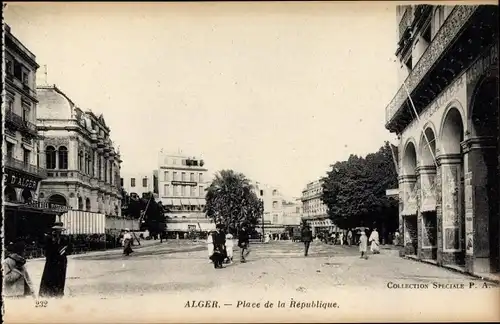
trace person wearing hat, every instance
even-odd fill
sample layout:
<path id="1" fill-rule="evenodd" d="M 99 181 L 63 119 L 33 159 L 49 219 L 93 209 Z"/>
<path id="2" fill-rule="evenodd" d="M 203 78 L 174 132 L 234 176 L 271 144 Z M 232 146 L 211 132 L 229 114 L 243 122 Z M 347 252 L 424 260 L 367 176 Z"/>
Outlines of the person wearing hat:
<path id="1" fill-rule="evenodd" d="M 124 248 L 123 253 L 126 257 L 127 256 L 131 253 L 134 252 L 131 247 L 132 245 L 133 239 L 129 229 L 127 228 L 125 228 L 123 236 L 123 244 Z"/>
<path id="2" fill-rule="evenodd" d="M 223 268 L 222 264 L 225 258 L 226 258 L 225 249 L 225 242 L 226 240 L 225 235 L 223 231 L 223 225 L 221 224 L 217 224 L 216 228 L 216 232 L 212 233 L 213 239 L 212 237 L 213 247 L 214 245 L 213 253 L 211 259 L 212 260 L 214 264 L 214 268 L 217 269 Z"/>
<path id="3" fill-rule="evenodd" d="M 62 235 L 62 233 L 65 229 L 63 223 L 55 223 L 50 234 L 46 234 L 45 253 L 46 261 L 41 281 L 39 296 L 42 297 L 54 297 L 59 298 L 64 296 L 64 292 L 67 268 L 67 257 L 71 252 L 71 247 L 68 236 Z"/>
<path id="4" fill-rule="evenodd" d="M 313 236 L 312 231 L 309 225 L 307 224 L 303 224 L 302 232 L 301 234 L 301 238 L 304 243 L 304 248 L 305 248 L 304 252 L 304 256 L 308 257 L 308 253 L 311 241 L 313 240 Z"/>
<path id="5" fill-rule="evenodd" d="M 240 262 L 245 263 L 248 256 L 250 252 L 249 247 L 249 232 L 248 232 L 246 224 L 243 224 L 241 229 L 239 230 L 238 235 L 238 246 L 240 249 Z"/>
<path id="6" fill-rule="evenodd" d="M 36 297 L 34 291 L 32 283 L 26 267 L 26 260 L 24 256 L 25 248 L 24 242 L 20 241 L 7 246 L 7 256 L 3 262 L 2 267 L 4 270 L 4 287 L 3 285 L 4 296 L 10 298 L 23 298 L 29 296 Z"/>
<path id="7" fill-rule="evenodd" d="M 359 250 L 361 254 L 360 258 L 362 258 L 367 259 L 367 258 L 366 254 L 367 250 L 368 239 L 366 235 L 365 230 L 361 230 L 359 241 Z"/>

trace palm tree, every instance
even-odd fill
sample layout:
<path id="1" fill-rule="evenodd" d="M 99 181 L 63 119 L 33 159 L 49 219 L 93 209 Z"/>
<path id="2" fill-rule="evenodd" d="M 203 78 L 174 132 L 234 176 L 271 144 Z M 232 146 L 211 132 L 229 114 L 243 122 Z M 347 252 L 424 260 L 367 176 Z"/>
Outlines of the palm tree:
<path id="1" fill-rule="evenodd" d="M 229 232 L 236 232 L 244 224 L 252 228 L 254 228 L 263 212 L 262 204 L 253 191 L 250 182 L 242 173 L 238 173 L 232 170 L 222 170 L 216 174 L 214 179 L 211 184 L 207 189 L 205 211 L 207 217 L 213 219 L 216 224 L 222 224 Z"/>

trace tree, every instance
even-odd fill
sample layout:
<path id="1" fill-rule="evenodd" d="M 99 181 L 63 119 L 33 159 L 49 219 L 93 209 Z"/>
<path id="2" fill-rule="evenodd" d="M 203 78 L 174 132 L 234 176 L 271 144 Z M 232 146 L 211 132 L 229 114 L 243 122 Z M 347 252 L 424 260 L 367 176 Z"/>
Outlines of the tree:
<path id="1" fill-rule="evenodd" d="M 222 224 L 228 231 L 236 233 L 244 223 L 253 232 L 258 222 L 262 217 L 263 213 L 263 203 L 253 191 L 249 181 L 242 173 L 237 173 L 232 170 L 221 170 L 216 174 L 214 179 L 211 184 L 207 189 L 205 209 L 206 216 L 210 218 L 217 224 Z"/>
<path id="2" fill-rule="evenodd" d="M 335 224 L 341 228 L 350 228 L 358 226 L 378 227 L 384 236 L 386 230 L 392 231 L 397 228 L 398 216 L 398 202 L 391 198 L 386 197 L 386 189 L 397 188 L 397 173 L 392 158 L 390 145 L 387 141 L 376 153 L 369 154 L 364 158 L 352 155 L 345 161 L 335 163 L 324 179 L 322 200 L 329 209 L 329 216 Z"/>

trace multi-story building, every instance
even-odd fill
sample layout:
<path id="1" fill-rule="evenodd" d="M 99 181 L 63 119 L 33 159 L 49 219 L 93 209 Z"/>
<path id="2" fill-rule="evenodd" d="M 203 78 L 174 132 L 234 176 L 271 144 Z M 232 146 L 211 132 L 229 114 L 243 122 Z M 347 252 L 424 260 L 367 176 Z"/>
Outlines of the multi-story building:
<path id="1" fill-rule="evenodd" d="M 480 274 L 500 271 L 499 163 L 498 62 L 498 7 L 481 5 L 449 5 L 445 6 L 415 5 L 404 5 L 397 8 L 397 22 L 398 36 L 396 56 L 400 65 L 399 73 L 400 83 L 395 95 L 386 108 L 386 128 L 399 136 L 399 141 L 397 162 L 399 171 L 400 229 L 403 235 L 406 254 L 414 254 L 417 258 L 435 260 L 436 264 L 463 267 L 467 272 Z"/>
<path id="2" fill-rule="evenodd" d="M 143 194 L 152 192 L 155 193 L 154 182 L 154 172 L 144 173 L 125 173 L 121 172 L 121 186 L 126 193 L 130 195 L 135 193 L 142 198 Z"/>
<path id="3" fill-rule="evenodd" d="M 317 180 L 307 184 L 305 189 L 302 192 L 302 197 L 301 197 L 303 212 L 302 219 L 307 221 L 311 228 L 314 236 L 320 230 L 327 231 L 336 230 L 337 228 L 328 216 L 328 209 L 321 199 L 323 193 L 322 180 Z"/>
<path id="4" fill-rule="evenodd" d="M 56 219 L 58 205 L 50 206 L 39 201 L 39 186 L 41 181 L 47 177 L 47 173 L 43 165 L 43 160 L 39 160 L 39 138 L 36 123 L 37 114 L 36 71 L 39 66 L 36 61 L 36 57 L 12 34 L 9 26 L 4 23 L 5 33 L 5 50 L 4 54 L 5 78 L 5 121 L 5 134 L 3 138 L 4 175 L 5 241 L 9 242 L 29 236 L 33 241 L 47 230 Z"/>
<path id="5" fill-rule="evenodd" d="M 283 225 L 288 226 L 295 226 L 300 225 L 301 221 L 302 211 L 302 203 L 300 198 L 294 198 L 293 201 L 288 201 L 284 200 L 282 204 L 283 206 Z"/>
<path id="6" fill-rule="evenodd" d="M 40 141 L 41 159 L 47 169 L 47 178 L 41 182 L 40 199 L 50 203 L 65 205 L 77 210 L 102 213 L 113 216 L 121 216 L 120 164 L 121 164 L 120 154 L 110 137 L 110 129 L 106 124 L 103 115 L 96 116 L 92 111 L 84 111 L 77 107 L 73 101 L 57 87 L 53 86 L 39 86 L 37 90 L 39 101 L 37 124 L 39 132 L 43 137 Z"/>
<path id="7" fill-rule="evenodd" d="M 168 232 L 175 236 L 178 234 L 181 236 L 192 230 L 197 230 L 206 231 L 215 229 L 215 225 L 206 217 L 204 212 L 206 188 L 208 187 L 207 178 L 208 169 L 206 168 L 203 160 L 195 157 L 178 154 L 172 154 L 160 152 L 159 157 L 157 174 L 158 190 L 159 198 L 163 205 L 170 210 L 167 228 Z"/>

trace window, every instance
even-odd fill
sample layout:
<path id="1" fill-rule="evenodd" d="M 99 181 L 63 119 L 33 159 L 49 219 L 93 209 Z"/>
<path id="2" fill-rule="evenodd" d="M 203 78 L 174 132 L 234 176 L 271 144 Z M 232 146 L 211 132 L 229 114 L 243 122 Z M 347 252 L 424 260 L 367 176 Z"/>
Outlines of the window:
<path id="1" fill-rule="evenodd" d="M 122 178 L 120 178 L 120 184 L 122 188 L 124 185 L 124 179 Z"/>
<path id="2" fill-rule="evenodd" d="M 174 196 L 178 196 L 178 185 L 174 185 L 173 187 L 174 193 L 173 194 Z"/>
<path id="3" fill-rule="evenodd" d="M 186 160 L 184 159 L 183 158 L 181 164 L 185 166 L 186 164 Z"/>
<path id="4" fill-rule="evenodd" d="M 177 178 L 177 172 L 173 172 L 173 180 L 175 181 L 179 180 Z"/>
<path id="5" fill-rule="evenodd" d="M 142 185 L 145 189 L 147 186 L 147 184 L 148 180 L 146 176 L 145 179 L 144 177 L 142 181 Z"/>
<path id="6" fill-rule="evenodd" d="M 64 170 L 68 169 L 68 151 L 66 147 L 65 146 L 61 146 L 58 150 L 59 169 L 63 169 Z"/>
<path id="7" fill-rule="evenodd" d="M 182 196 L 186 196 L 187 195 L 186 192 L 187 186 L 182 186 Z"/>
<path id="8" fill-rule="evenodd" d="M 186 173 L 184 172 L 181 173 L 182 178 L 181 179 L 182 181 L 186 181 Z"/>
<path id="9" fill-rule="evenodd" d="M 422 37 L 427 43 L 428 44 L 430 43 L 432 39 L 431 28 L 431 24 L 429 23 L 422 33 Z"/>
<path id="10" fill-rule="evenodd" d="M 23 85 L 28 85 L 29 83 L 29 73 L 25 71 L 22 72 L 22 77 L 21 82 L 22 80 Z"/>
<path id="11" fill-rule="evenodd" d="M 13 158 L 13 156 L 14 144 L 10 143 L 11 142 L 6 142 L 7 146 L 7 157 L 9 158 Z"/>
<path id="12" fill-rule="evenodd" d="M 197 187 L 193 186 L 191 188 L 191 196 L 194 197 L 196 196 L 196 188 Z"/>
<path id="13" fill-rule="evenodd" d="M 131 178 L 131 187 L 135 187 L 135 181 L 136 179 L 135 178 Z"/>
<path id="14" fill-rule="evenodd" d="M 108 178 L 107 180 L 108 174 L 108 162 L 106 159 L 104 162 L 104 181 L 107 182 Z"/>
<path id="15" fill-rule="evenodd" d="M 46 150 L 46 168 L 49 169 L 55 169 L 56 167 L 56 152 L 54 147 L 52 146 L 47 146 L 45 152 Z"/>
<path id="16" fill-rule="evenodd" d="M 31 105 L 29 103 L 23 102 L 22 107 L 23 105 L 23 121 L 30 121 L 30 117 Z"/>
<path id="17" fill-rule="evenodd" d="M 273 201 L 273 207 L 274 209 L 278 208 L 278 201 Z"/>
<path id="18" fill-rule="evenodd" d="M 80 151 L 78 154 L 78 170 L 82 170 L 83 162 L 83 153 Z"/>
<path id="19" fill-rule="evenodd" d="M 196 180 L 193 178 L 195 178 L 195 174 L 193 173 L 191 173 L 190 176 L 190 181 L 193 182 Z"/>
<path id="20" fill-rule="evenodd" d="M 170 194 L 170 190 L 168 189 L 170 189 L 168 184 L 165 184 L 164 187 L 164 196 L 169 196 Z"/>
<path id="21" fill-rule="evenodd" d="M 203 186 L 199 186 L 199 197 L 203 197 L 204 195 L 204 193 Z"/>
<path id="22" fill-rule="evenodd" d="M 22 64 L 20 62 L 16 61 L 14 61 L 14 77 L 19 80 L 22 80 Z"/>
<path id="23" fill-rule="evenodd" d="M 260 190 L 260 196 L 263 196 L 264 195 L 264 191 L 262 190 Z"/>
<path id="24" fill-rule="evenodd" d="M 7 103 L 6 107 L 7 111 L 12 112 L 14 109 L 15 97 L 13 96 L 8 95 L 7 98 Z"/>
<path id="25" fill-rule="evenodd" d="M 164 171 L 164 181 L 169 181 L 169 172 L 168 171 Z"/>
<path id="26" fill-rule="evenodd" d="M 102 160 L 100 156 L 98 158 L 98 179 L 101 180 L 102 178 Z"/>
<path id="27" fill-rule="evenodd" d="M 13 65 L 14 67 L 13 63 L 12 58 L 8 57 L 7 59 L 6 57 L 6 74 L 9 76 L 13 75 Z"/>
<path id="28" fill-rule="evenodd" d="M 177 164 L 177 159 L 172 159 L 172 164 L 175 165 Z"/>
<path id="29" fill-rule="evenodd" d="M 274 224 L 278 223 L 278 215 L 274 214 L 276 215 L 273 215 L 273 222 Z"/>
<path id="30" fill-rule="evenodd" d="M 23 162 L 26 164 L 30 164 L 30 154 L 31 152 L 29 150 L 25 149 L 23 151 Z"/>
<path id="31" fill-rule="evenodd" d="M 444 10 L 443 6 L 437 6 L 437 7 L 434 12 L 433 21 L 433 37 L 435 36 L 441 27 L 444 22 Z"/>
<path id="32" fill-rule="evenodd" d="M 199 182 L 202 183 L 203 183 L 203 173 L 199 173 Z"/>

